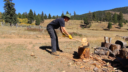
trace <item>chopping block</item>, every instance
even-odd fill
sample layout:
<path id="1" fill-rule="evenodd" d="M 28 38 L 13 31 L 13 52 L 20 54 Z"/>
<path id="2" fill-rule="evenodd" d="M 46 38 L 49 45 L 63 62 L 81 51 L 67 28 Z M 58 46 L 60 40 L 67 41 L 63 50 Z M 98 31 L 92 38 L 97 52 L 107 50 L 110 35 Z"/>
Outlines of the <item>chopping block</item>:
<path id="1" fill-rule="evenodd" d="M 90 56 L 90 51 L 89 44 L 87 40 L 87 38 L 83 38 L 81 41 L 82 44 L 83 45 L 78 47 L 78 52 L 79 58 L 84 59 L 85 58 L 89 58 Z"/>

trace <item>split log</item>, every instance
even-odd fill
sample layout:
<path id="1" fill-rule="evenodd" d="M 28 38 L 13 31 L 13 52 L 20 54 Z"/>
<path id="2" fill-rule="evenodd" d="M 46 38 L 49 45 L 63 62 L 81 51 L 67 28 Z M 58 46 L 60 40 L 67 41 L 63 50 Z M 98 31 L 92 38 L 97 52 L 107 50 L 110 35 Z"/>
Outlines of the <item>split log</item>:
<path id="1" fill-rule="evenodd" d="M 78 54 L 81 59 L 88 58 L 90 57 L 90 48 L 86 47 L 85 49 L 83 46 L 80 46 L 78 49 Z"/>
<path id="2" fill-rule="evenodd" d="M 121 46 L 117 44 L 111 44 L 110 49 L 113 53 L 114 55 L 118 55 L 119 53 L 120 48 L 121 50 Z"/>
<path id="3" fill-rule="evenodd" d="M 81 42 L 82 44 L 82 46 L 88 46 L 89 42 L 88 44 L 87 38 L 82 38 Z"/>
<path id="4" fill-rule="evenodd" d="M 119 58 L 120 57 L 124 59 L 128 59 L 128 48 L 124 48 L 120 50 Z"/>
<path id="5" fill-rule="evenodd" d="M 123 41 L 118 40 L 114 43 L 117 44 L 118 44 L 122 47 L 120 48 L 126 48 L 127 44 L 127 43 Z"/>
<path id="6" fill-rule="evenodd" d="M 112 44 L 108 43 L 102 42 L 101 45 L 101 47 L 105 47 L 109 49 L 111 45 Z"/>
<path id="7" fill-rule="evenodd" d="M 99 48 L 95 48 L 94 53 L 100 55 L 105 55 L 109 56 L 109 54 L 113 54 L 114 55 L 112 51 L 109 49 L 105 47 L 97 47 Z"/>

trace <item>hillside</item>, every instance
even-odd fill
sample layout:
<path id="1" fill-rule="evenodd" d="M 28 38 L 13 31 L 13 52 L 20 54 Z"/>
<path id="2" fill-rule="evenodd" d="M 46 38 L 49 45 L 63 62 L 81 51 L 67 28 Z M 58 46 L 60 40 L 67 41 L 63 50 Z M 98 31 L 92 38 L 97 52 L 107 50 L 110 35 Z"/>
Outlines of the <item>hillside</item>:
<path id="1" fill-rule="evenodd" d="M 120 12 L 122 12 L 124 17 L 124 19 L 128 20 L 128 7 L 120 7 L 122 8 L 117 8 L 108 10 L 100 11 L 96 11 L 95 13 L 96 15 L 98 18 L 106 14 L 104 13 L 107 12 L 108 12 L 108 11 L 112 13 L 112 14 L 116 12 L 118 14 Z M 82 19 L 88 15 L 89 13 L 87 13 L 80 15 L 76 15 L 75 18 L 78 19 Z M 90 13 L 94 13 L 94 12 L 92 12 Z M 73 15 L 72 17 L 74 17 Z"/>

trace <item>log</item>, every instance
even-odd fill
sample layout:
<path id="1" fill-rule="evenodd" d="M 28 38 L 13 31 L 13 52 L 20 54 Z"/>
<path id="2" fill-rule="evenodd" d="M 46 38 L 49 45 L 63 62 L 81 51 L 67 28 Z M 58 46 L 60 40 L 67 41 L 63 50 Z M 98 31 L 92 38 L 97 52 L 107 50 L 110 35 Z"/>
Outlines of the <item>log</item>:
<path id="1" fill-rule="evenodd" d="M 115 43 L 115 44 L 119 44 L 121 47 L 122 48 L 126 48 L 127 47 L 127 43 L 123 41 L 117 40 Z"/>
<path id="2" fill-rule="evenodd" d="M 128 48 L 124 48 L 120 50 L 119 58 L 120 57 L 124 59 L 128 59 Z"/>
<path id="3" fill-rule="evenodd" d="M 82 38 L 81 42 L 82 44 L 82 46 L 88 46 L 89 42 L 88 44 L 87 38 Z"/>
<path id="4" fill-rule="evenodd" d="M 89 58 L 90 56 L 90 48 L 86 47 L 85 49 L 83 46 L 81 46 L 78 48 L 78 52 L 79 58 L 84 59 L 85 58 Z"/>
<path id="5" fill-rule="evenodd" d="M 112 51 L 114 55 L 118 55 L 120 52 L 119 51 L 121 48 L 121 46 L 117 44 L 111 44 L 110 49 Z"/>
<path id="6" fill-rule="evenodd" d="M 110 43 L 102 42 L 101 45 L 101 47 L 105 47 L 109 49 L 111 45 Z"/>
<path id="7" fill-rule="evenodd" d="M 94 49 L 94 53 L 100 55 L 105 55 L 109 56 L 109 54 L 113 54 L 114 56 L 113 52 L 109 49 L 105 47 L 98 47 Z"/>

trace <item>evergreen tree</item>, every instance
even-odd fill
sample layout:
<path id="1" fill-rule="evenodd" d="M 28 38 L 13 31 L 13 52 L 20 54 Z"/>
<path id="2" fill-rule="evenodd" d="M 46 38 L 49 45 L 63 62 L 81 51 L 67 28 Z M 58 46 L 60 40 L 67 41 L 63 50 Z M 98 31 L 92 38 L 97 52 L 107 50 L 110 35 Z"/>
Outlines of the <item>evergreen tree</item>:
<path id="1" fill-rule="evenodd" d="M 12 26 L 12 23 L 17 23 L 17 17 L 15 11 L 16 11 L 14 7 L 15 4 L 11 2 L 13 1 L 11 0 L 4 0 L 5 4 L 4 5 L 4 10 L 5 10 L 4 14 L 5 12 L 4 17 L 5 22 L 10 23 L 10 26 Z"/>
<path id="2" fill-rule="evenodd" d="M 111 15 L 111 13 L 110 12 L 106 12 L 105 15 L 105 20 L 107 21 L 111 21 L 112 20 Z"/>
<path id="3" fill-rule="evenodd" d="M 123 25 L 122 22 L 118 22 L 120 23 L 118 24 L 120 28 L 124 26 Z"/>
<path id="4" fill-rule="evenodd" d="M 41 18 L 41 22 L 45 21 L 44 20 L 44 14 L 42 10 Z"/>
<path id="5" fill-rule="evenodd" d="M 22 17 L 21 13 L 18 13 L 18 18 L 21 18 Z"/>
<path id="6" fill-rule="evenodd" d="M 67 14 L 69 14 L 68 10 L 66 13 Z"/>
<path id="7" fill-rule="evenodd" d="M 39 14 L 36 18 L 35 26 L 36 25 L 40 25 L 40 19 Z"/>
<path id="8" fill-rule="evenodd" d="M 24 13 L 21 15 L 21 17 L 22 19 L 26 17 Z"/>
<path id="9" fill-rule="evenodd" d="M 41 15 L 39 14 L 36 16 L 39 18 L 39 22 L 41 22 Z"/>
<path id="10" fill-rule="evenodd" d="M 56 17 L 57 18 L 59 18 L 58 14 Z"/>
<path id="11" fill-rule="evenodd" d="M 27 12 L 22 13 L 24 14 L 25 18 L 28 18 L 28 16 Z"/>
<path id="12" fill-rule="evenodd" d="M 94 17 L 92 17 L 95 22 L 96 19 L 96 15 L 94 11 L 92 16 Z"/>
<path id="13" fill-rule="evenodd" d="M 2 22 L 2 13 L 0 11 L 0 22 Z"/>
<path id="14" fill-rule="evenodd" d="M 64 15 L 64 13 L 62 13 L 61 16 L 62 18 Z"/>
<path id="15" fill-rule="evenodd" d="M 118 20 L 119 22 L 123 22 L 123 15 L 121 11 L 118 16 Z"/>
<path id="16" fill-rule="evenodd" d="M 114 24 L 115 23 L 116 25 L 117 21 L 117 14 L 115 13 L 112 18 Z"/>
<path id="17" fill-rule="evenodd" d="M 76 12 L 74 10 L 74 18 L 76 16 Z"/>
<path id="18" fill-rule="evenodd" d="M 110 22 L 109 21 L 107 28 L 110 30 L 112 27 L 112 23 Z"/>
<path id="19" fill-rule="evenodd" d="M 36 12 L 34 10 L 34 20 L 36 20 Z"/>
<path id="20" fill-rule="evenodd" d="M 47 19 L 47 15 L 45 13 L 44 19 Z"/>
<path id="21" fill-rule="evenodd" d="M 33 20 L 34 20 L 34 16 L 32 10 L 30 9 L 28 16 L 28 18 L 29 22 L 27 23 L 32 24 Z"/>
<path id="22" fill-rule="evenodd" d="M 54 16 L 51 18 L 56 19 L 56 17 Z"/>
<path id="23" fill-rule="evenodd" d="M 84 19 L 84 24 L 88 25 L 89 23 L 88 18 L 86 16 Z"/>
<path id="24" fill-rule="evenodd" d="M 51 19 L 51 14 L 49 13 L 48 19 Z"/>

